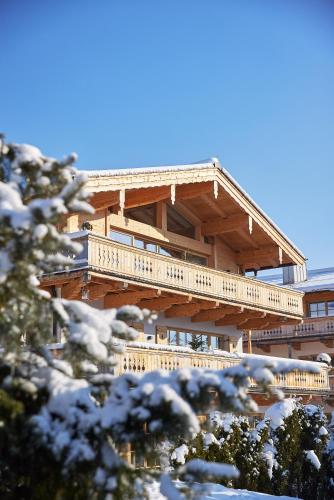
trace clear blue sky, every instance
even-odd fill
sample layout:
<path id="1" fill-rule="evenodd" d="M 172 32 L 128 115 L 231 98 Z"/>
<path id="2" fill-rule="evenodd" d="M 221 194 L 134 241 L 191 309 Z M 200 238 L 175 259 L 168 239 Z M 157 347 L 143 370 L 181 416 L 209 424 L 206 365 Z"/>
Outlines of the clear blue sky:
<path id="1" fill-rule="evenodd" d="M 8 140 L 38 145 L 45 154 L 61 157 L 71 151 L 79 153 L 79 166 L 83 169 L 130 167 L 191 162 L 217 155 L 229 171 L 309 258 L 309 267 L 334 266 L 333 192 L 334 186 L 334 1 L 328 0 L 95 0 L 2 0 L 0 4 L 1 32 L 0 129 L 6 133 Z"/>

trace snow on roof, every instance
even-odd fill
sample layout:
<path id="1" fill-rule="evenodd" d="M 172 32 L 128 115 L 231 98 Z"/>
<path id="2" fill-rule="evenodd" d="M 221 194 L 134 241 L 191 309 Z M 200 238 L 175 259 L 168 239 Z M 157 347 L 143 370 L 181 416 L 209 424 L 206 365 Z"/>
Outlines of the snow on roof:
<path id="1" fill-rule="evenodd" d="M 194 163 L 178 165 L 160 166 L 143 167 L 135 168 L 109 169 L 105 170 L 89 170 L 84 172 L 90 177 L 120 176 L 127 175 L 140 174 L 164 172 L 175 171 L 180 171 L 197 169 L 210 168 L 217 166 L 220 167 L 220 161 L 216 158 L 211 158 Z"/>
<path id="2" fill-rule="evenodd" d="M 299 282 L 294 284 L 284 285 L 285 286 L 299 291 L 306 292 L 334 290 L 334 266 L 329 268 L 324 268 L 312 270 L 308 271 L 308 277 L 306 281 Z M 283 286 L 283 275 L 269 275 L 264 277 L 260 277 L 261 281 L 264 281 L 273 284 Z"/>
<path id="3" fill-rule="evenodd" d="M 240 185 L 229 172 L 229 171 L 222 166 L 219 159 L 215 157 L 188 164 L 164 166 L 155 166 L 140 168 L 124 169 L 93 170 L 88 170 L 84 172 L 91 178 L 111 176 L 120 176 L 138 174 L 156 173 L 160 172 L 181 171 L 194 170 L 192 169 L 218 168 L 235 186 L 256 209 L 263 216 L 267 219 L 267 220 L 282 236 L 304 259 L 306 258 L 300 250 L 258 205 L 252 198 Z"/>

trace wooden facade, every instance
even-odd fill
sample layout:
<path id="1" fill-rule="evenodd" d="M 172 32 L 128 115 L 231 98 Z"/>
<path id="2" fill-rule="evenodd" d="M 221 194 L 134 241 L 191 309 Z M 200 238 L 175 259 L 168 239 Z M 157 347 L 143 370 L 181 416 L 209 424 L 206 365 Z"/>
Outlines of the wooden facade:
<path id="1" fill-rule="evenodd" d="M 123 171 L 98 171 L 89 173 L 88 189 L 91 193 L 91 203 L 95 209 L 94 215 L 71 214 L 64 219 L 60 229 L 82 244 L 83 249 L 71 268 L 43 279 L 41 286 L 64 298 L 84 300 L 99 308 L 117 307 L 127 304 L 133 304 L 158 312 L 158 318 L 153 326 L 143 325 L 140 340 L 154 339 L 158 344 L 168 344 L 171 339 L 170 331 L 176 332 L 173 338 L 184 340 L 189 335 L 207 333 L 207 345 L 230 351 L 242 351 L 242 332 L 255 330 L 294 327 L 301 322 L 303 315 L 303 293 L 270 284 L 245 276 L 247 271 L 305 263 L 305 258 L 301 253 L 219 164 L 217 159 L 202 164 Z M 159 365 L 175 366 L 200 362 L 215 367 L 218 358 L 202 353 L 181 356 L 171 353 L 146 350 L 141 353 L 139 348 L 128 347 L 126 356 L 132 361 L 123 361 L 120 366 L 151 366 L 154 359 Z M 164 329 L 165 334 L 158 334 L 159 330 Z M 220 367 L 226 361 L 220 360 Z"/>

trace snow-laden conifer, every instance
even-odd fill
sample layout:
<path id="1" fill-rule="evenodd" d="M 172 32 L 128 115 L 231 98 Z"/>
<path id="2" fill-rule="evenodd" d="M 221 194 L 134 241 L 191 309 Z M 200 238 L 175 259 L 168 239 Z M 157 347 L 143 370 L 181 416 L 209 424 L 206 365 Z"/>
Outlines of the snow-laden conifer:
<path id="1" fill-rule="evenodd" d="M 149 318 L 149 312 L 140 310 L 135 306 L 99 311 L 81 302 L 54 298 L 39 286 L 43 275 L 71 268 L 73 258 L 82 248 L 66 235 L 58 233 L 57 226 L 69 212 L 92 212 L 85 189 L 85 176 L 74 169 L 75 154 L 61 161 L 46 157 L 35 147 L 27 145 L 7 144 L 1 138 L 0 149 L 0 474 L 0 496 L 4 498 L 104 498 L 108 493 L 113 498 L 143 498 L 153 476 L 159 478 L 159 471 L 136 470 L 123 459 L 124 447 L 132 445 L 138 455 L 151 458 L 159 448 L 156 443 L 166 439 L 175 441 L 181 436 L 190 437 L 199 432 L 198 413 L 205 414 L 214 403 L 223 411 L 256 411 L 256 405 L 248 393 L 250 379 L 257 381 L 265 388 L 272 379 L 271 372 L 278 373 L 296 368 L 267 359 L 249 360 L 245 358 L 240 365 L 218 371 L 187 369 L 166 373 L 158 372 L 135 375 L 130 373 L 117 377 L 112 374 L 116 354 L 123 351 L 127 342 L 136 339 L 136 333 L 129 323 Z M 50 339 L 51 324 L 56 317 L 65 340 L 62 360 L 53 358 L 46 346 Z M 231 469 L 224 467 L 211 468 L 204 463 L 195 462 L 195 469 L 182 469 L 185 476 L 199 471 L 227 475 Z M 165 491 L 171 491 L 171 478 L 166 471 L 161 482 Z M 98 368 L 102 362 L 108 373 L 99 373 Z"/>

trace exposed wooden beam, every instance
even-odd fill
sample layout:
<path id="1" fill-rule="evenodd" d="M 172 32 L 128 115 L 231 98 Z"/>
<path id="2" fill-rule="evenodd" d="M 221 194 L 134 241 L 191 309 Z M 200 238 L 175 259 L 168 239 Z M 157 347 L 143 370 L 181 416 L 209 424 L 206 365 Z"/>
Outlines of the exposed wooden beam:
<path id="1" fill-rule="evenodd" d="M 259 260 L 268 259 L 274 259 L 277 264 L 279 264 L 280 258 L 280 250 L 278 246 L 273 246 L 265 246 L 255 249 L 242 250 L 236 253 L 237 263 L 241 265 L 256 262 Z"/>
<path id="2" fill-rule="evenodd" d="M 119 192 L 117 191 L 108 191 L 106 192 L 102 192 L 94 193 L 90 198 L 90 204 L 96 209 L 101 209 L 118 204 L 119 200 Z"/>
<path id="3" fill-rule="evenodd" d="M 167 204 L 162 200 L 161 200 L 157 202 L 156 211 L 156 226 L 163 231 L 167 231 Z"/>
<path id="4" fill-rule="evenodd" d="M 131 208 L 157 202 L 163 200 L 170 198 L 170 190 L 169 186 L 164 186 L 159 188 L 141 189 L 133 190 L 125 192 L 125 209 Z"/>
<path id="5" fill-rule="evenodd" d="M 212 219 L 202 224 L 202 234 L 208 236 L 212 235 L 222 234 L 235 231 L 240 231 L 240 229 L 248 230 L 250 233 L 250 218 L 248 214 L 243 213 L 232 215 L 226 218 L 218 218 Z"/>
<path id="6" fill-rule="evenodd" d="M 238 329 L 247 330 L 259 329 L 263 329 L 267 328 L 270 324 L 270 321 L 264 318 L 259 318 L 255 319 L 249 319 L 244 322 L 244 323 L 236 325 Z"/>
<path id="7" fill-rule="evenodd" d="M 216 321 L 216 326 L 241 325 L 245 324 L 248 320 L 250 320 L 254 318 L 262 318 L 267 314 L 259 311 L 248 310 L 244 312 L 239 314 L 230 314 L 226 316 L 221 319 Z M 263 323 L 263 318 L 262 321 Z M 247 328 L 250 329 L 252 328 Z"/>
<path id="8" fill-rule="evenodd" d="M 218 201 L 213 200 L 210 194 L 206 194 L 202 195 L 202 198 L 209 207 L 221 217 L 227 218 L 227 213 L 223 210 L 217 202 Z"/>
<path id="9" fill-rule="evenodd" d="M 182 215 L 190 222 L 195 226 L 197 225 L 201 225 L 202 223 L 201 219 L 197 216 L 195 215 L 193 211 L 184 204 L 179 202 L 178 203 L 177 199 L 174 205 L 175 209 Z"/>
<path id="10" fill-rule="evenodd" d="M 79 298 L 81 290 L 81 288 L 86 284 L 80 279 L 75 279 L 63 285 L 61 289 L 61 295 L 63 298 L 70 299 L 75 299 Z"/>
<path id="11" fill-rule="evenodd" d="M 229 314 L 215 322 L 216 326 L 226 326 L 239 324 L 248 319 L 249 317 L 247 314 L 246 318 L 244 314 Z"/>
<path id="12" fill-rule="evenodd" d="M 124 293 L 124 292 L 117 294 L 118 293 L 111 294 L 107 294 L 104 299 L 104 304 L 105 308 L 115 307 L 119 307 L 123 305 L 134 305 L 138 303 L 141 299 L 151 297 L 156 297 L 160 295 L 161 291 L 153 289 L 146 289 L 144 290 L 140 290 L 128 292 Z"/>
<path id="13" fill-rule="evenodd" d="M 176 305 L 169 308 L 165 313 L 166 318 L 170 318 L 186 316 L 191 316 L 196 313 L 203 309 L 214 307 L 214 302 L 209 301 L 207 302 L 193 302 L 189 304 Z"/>
<path id="14" fill-rule="evenodd" d="M 203 322 L 214 321 L 218 320 L 227 315 L 231 313 L 237 313 L 237 308 L 231 307 L 224 307 L 222 304 L 221 307 L 215 309 L 203 310 L 202 310 L 193 316 L 192 315 L 191 321 L 194 322 Z"/>
<path id="15" fill-rule="evenodd" d="M 137 306 L 141 308 L 146 308 L 155 311 L 162 311 L 167 309 L 171 306 L 177 304 L 183 303 L 187 303 L 191 301 L 193 297 L 186 295 L 179 295 L 175 296 L 172 296 L 156 298 L 149 300 L 141 300 Z"/>
<path id="16" fill-rule="evenodd" d="M 200 196 L 204 193 L 212 192 L 212 182 L 204 182 L 202 183 L 197 183 L 177 185 L 176 188 L 176 200 L 183 200 L 195 198 Z"/>
<path id="17" fill-rule="evenodd" d="M 88 294 L 89 300 L 96 300 L 102 298 L 107 294 L 114 290 L 116 290 L 124 288 L 121 283 L 114 282 L 106 283 L 96 283 L 90 282 L 88 285 Z"/>
<path id="18" fill-rule="evenodd" d="M 324 344 L 325 346 L 329 348 L 333 348 L 334 346 L 334 340 L 332 339 L 324 339 L 324 338 L 320 336 L 320 339 L 319 337 L 320 342 Z"/>

